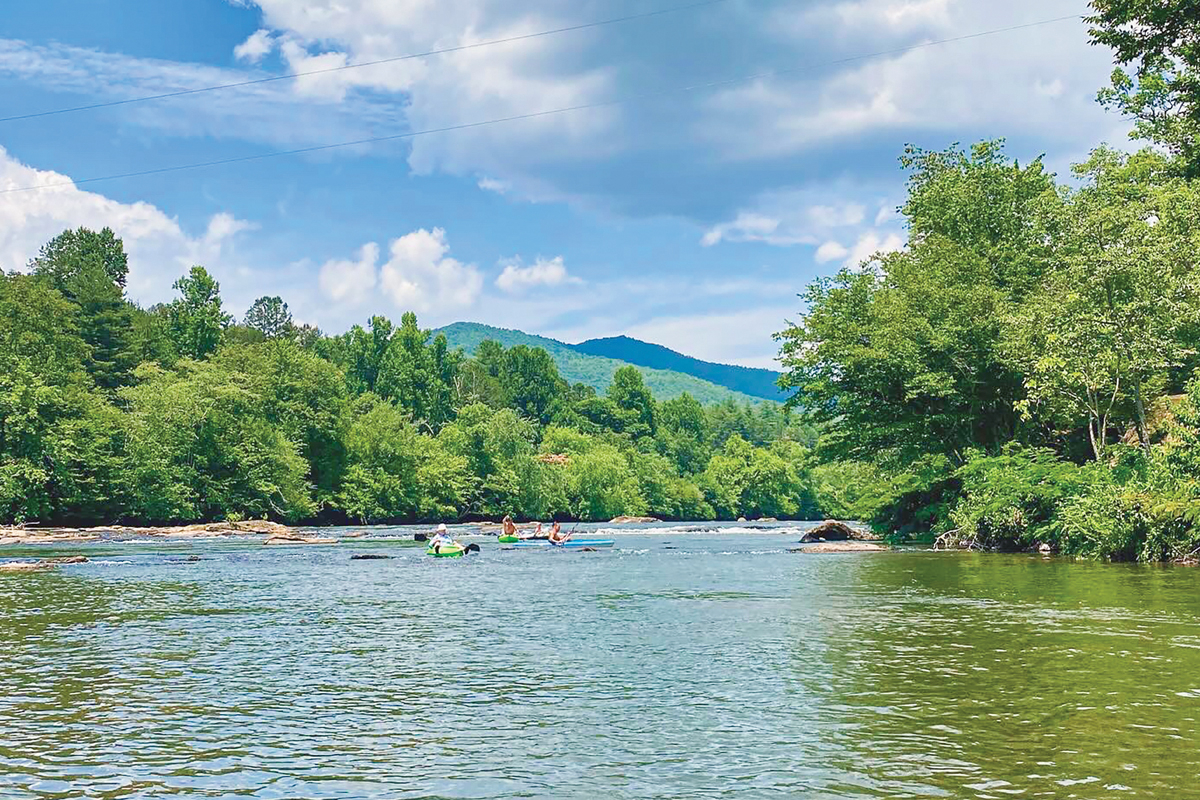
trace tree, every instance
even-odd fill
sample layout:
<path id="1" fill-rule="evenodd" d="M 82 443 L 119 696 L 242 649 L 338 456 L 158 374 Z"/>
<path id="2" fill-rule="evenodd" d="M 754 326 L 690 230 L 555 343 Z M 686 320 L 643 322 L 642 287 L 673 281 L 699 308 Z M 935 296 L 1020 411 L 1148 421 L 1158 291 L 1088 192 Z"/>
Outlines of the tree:
<path id="1" fill-rule="evenodd" d="M 46 280 L 65 297 L 78 305 L 81 311 L 79 319 L 81 336 L 91 349 L 87 364 L 88 371 L 102 389 L 113 389 L 129 383 L 131 371 L 138 362 L 133 319 L 135 309 L 125 300 L 123 292 L 128 271 L 127 257 L 121 242 L 108 227 L 98 232 L 82 228 L 65 231 L 45 245 L 30 265 L 34 274 Z"/>
<path id="2" fill-rule="evenodd" d="M 198 360 L 205 358 L 216 350 L 220 342 L 222 331 L 233 319 L 222 310 L 219 284 L 202 266 L 193 266 L 188 275 L 177 280 L 173 286 L 181 295 L 165 309 L 171 337 L 181 355 Z"/>
<path id="3" fill-rule="evenodd" d="M 823 447 L 832 457 L 902 466 L 925 454 L 942 454 L 959 464 L 971 446 L 992 451 L 1018 434 L 1022 420 L 1015 407 L 1025 396 L 1024 376 L 1002 354 L 1006 314 L 1038 287 L 1051 262 L 1047 229 L 1037 221 L 1060 201 L 1056 188 L 1037 162 L 1024 168 L 1005 160 L 997 143 L 984 142 L 967 154 L 955 148 L 940 154 L 910 149 L 903 160 L 912 170 L 909 200 L 903 208 L 913 232 L 907 251 L 884 255 L 858 269 L 845 269 L 833 278 L 816 281 L 804 296 L 808 310 L 800 322 L 780 334 L 785 387 L 797 390 L 791 403 L 804 410 L 809 419 L 824 426 Z"/>
<path id="4" fill-rule="evenodd" d="M 1143 449 L 1149 449 L 1146 418 L 1147 386 L 1192 350 L 1185 341 L 1187 325 L 1197 321 L 1198 276 L 1195 269 L 1200 256 L 1193 232 L 1200 224 L 1200 190 L 1171 173 L 1164 157 L 1149 150 L 1130 156 L 1102 147 L 1074 170 L 1084 185 L 1068 195 L 1057 245 L 1059 266 L 1048 275 L 1042 293 L 1015 314 L 1016 351 L 1022 356 L 1032 400 L 1063 401 L 1087 415 L 1089 437 L 1096 460 L 1103 458 L 1110 417 L 1127 394 L 1132 400 L 1132 421 Z"/>
<path id="5" fill-rule="evenodd" d="M 243 324 L 250 328 L 261 332 L 265 338 L 272 339 L 292 335 L 294 328 L 292 317 L 288 309 L 288 305 L 280 297 L 263 296 L 254 301 L 244 318 Z"/>
<path id="6" fill-rule="evenodd" d="M 49 279 L 55 288 L 74 301 L 82 284 L 106 282 L 116 289 L 118 295 L 122 293 L 126 284 L 128 272 L 128 259 L 121 241 L 108 226 L 97 232 L 81 227 L 75 230 L 67 230 L 43 246 L 30 265 L 34 273 Z"/>
<path id="7" fill-rule="evenodd" d="M 523 345 L 516 345 L 505 352 L 499 378 L 509 406 L 517 409 L 543 425 L 552 419 L 568 388 L 566 383 L 560 376 L 553 358 L 543 348 L 533 348 Z"/>
<path id="8" fill-rule="evenodd" d="M 1179 157 L 1186 172 L 1194 177 L 1200 170 L 1200 6 L 1191 0 L 1092 0 L 1093 14 L 1088 17 L 1092 42 L 1113 48 L 1118 66 L 1113 72 L 1110 86 L 1100 91 L 1098 98 L 1101 104 L 1138 119 L 1129 137 L 1157 142 Z"/>
<path id="9" fill-rule="evenodd" d="M 645 384 L 641 371 L 631 365 L 617 369 L 607 390 L 607 395 L 619 408 L 633 412 L 640 427 L 632 433 L 635 437 L 645 435 L 653 436 L 657 429 L 656 405 L 652 394 Z"/>

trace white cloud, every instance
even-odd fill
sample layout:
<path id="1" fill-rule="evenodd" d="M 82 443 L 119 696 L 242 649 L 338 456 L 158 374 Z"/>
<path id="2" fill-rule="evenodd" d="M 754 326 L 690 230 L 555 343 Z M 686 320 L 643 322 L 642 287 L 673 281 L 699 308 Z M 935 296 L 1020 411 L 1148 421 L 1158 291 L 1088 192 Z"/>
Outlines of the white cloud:
<path id="1" fill-rule="evenodd" d="M 250 35 L 244 42 L 235 47 L 234 54 L 236 59 L 253 64 L 257 64 L 275 48 L 275 39 L 268 30 L 261 29 Z"/>
<path id="2" fill-rule="evenodd" d="M 1111 67 L 1111 54 L 1106 49 L 1089 45 L 1085 22 L 1069 20 L 853 62 L 840 68 L 804 70 L 732 87 L 710 96 L 693 129 L 734 159 L 776 157 L 879 131 L 946 131 L 955 136 L 966 129 L 1032 135 L 1063 145 L 1092 140 L 1097 130 L 1109 128 L 1111 121 L 1093 100 Z M 921 2 L 867 1 L 821 5 L 789 27 L 773 19 L 774 32 L 800 45 L 832 41 L 848 55 L 858 55 L 864 48 L 886 50 L 1079 13 L 1078 0 L 1017 0 L 1005 3 L 979 3 L 962 0 L 926 0 Z M 874 36 L 874 44 L 864 45 L 865 36 Z"/>
<path id="3" fill-rule="evenodd" d="M 863 190 L 845 185 L 818 186 L 812 185 L 807 187 L 766 192 L 757 199 L 753 208 L 740 210 L 733 220 L 710 227 L 700 240 L 704 246 L 712 246 L 722 242 L 761 242 L 776 246 L 789 246 L 801 244 L 816 245 L 837 231 L 860 226 L 866 218 L 866 207 L 855 200 L 831 203 L 826 199 L 830 196 L 845 195 Z"/>
<path id="4" fill-rule="evenodd" d="M 832 261 L 843 259 L 849 254 L 849 250 L 838 242 L 834 241 L 827 241 L 816 250 L 815 259 L 818 263 L 825 263 Z"/>
<path id="5" fill-rule="evenodd" d="M 319 269 L 318 282 L 321 291 L 334 302 L 357 306 L 362 304 L 370 298 L 378 282 L 377 265 L 379 257 L 379 246 L 374 243 L 368 243 L 361 248 L 356 259 L 340 260 L 330 260 Z"/>
<path id="6" fill-rule="evenodd" d="M 43 244 L 67 228 L 86 227 L 97 229 L 110 226 L 123 240 L 131 262 L 127 289 L 132 298 L 146 304 L 167 300 L 172 295 L 171 284 L 193 264 L 203 264 L 219 277 L 231 276 L 236 281 L 232 247 L 239 233 L 257 226 L 222 212 L 211 217 L 203 234 L 197 237 L 188 235 L 177 220 L 147 202 L 123 203 L 73 185 L 68 176 L 31 167 L 15 159 L 0 146 L 0 190 L 48 185 L 42 190 L 0 193 L 0 270 L 23 270 Z"/>
<path id="7" fill-rule="evenodd" d="M 902 237 L 895 233 L 883 233 L 876 231 L 868 231 L 860 236 L 856 243 L 849 249 L 843 263 L 848 267 L 857 267 L 877 253 L 881 254 L 899 251 L 905 247 L 905 243 Z"/>
<path id="8" fill-rule="evenodd" d="M 499 194 L 505 194 L 511 190 L 511 186 L 508 182 L 485 176 L 479 179 L 477 186 L 481 189 Z"/>
<path id="9" fill-rule="evenodd" d="M 503 271 L 496 279 L 496 285 L 502 290 L 509 293 L 522 292 L 536 286 L 557 286 L 567 283 L 579 283 L 578 279 L 569 275 L 561 255 L 552 259 L 538 257 L 533 264 L 526 266 L 519 257 L 505 261 Z"/>
<path id="10" fill-rule="evenodd" d="M 380 250 L 376 243 L 368 243 L 361 248 L 356 258 L 330 260 L 321 267 L 318 278 L 320 289 L 327 299 L 346 307 L 370 305 L 380 290 L 397 311 L 433 312 L 441 320 L 446 313 L 453 313 L 473 306 L 480 296 L 484 278 L 474 265 L 464 264 L 448 256 L 449 249 L 444 229 L 427 230 L 422 228 L 395 239 L 390 244 L 387 261 L 379 266 Z"/>

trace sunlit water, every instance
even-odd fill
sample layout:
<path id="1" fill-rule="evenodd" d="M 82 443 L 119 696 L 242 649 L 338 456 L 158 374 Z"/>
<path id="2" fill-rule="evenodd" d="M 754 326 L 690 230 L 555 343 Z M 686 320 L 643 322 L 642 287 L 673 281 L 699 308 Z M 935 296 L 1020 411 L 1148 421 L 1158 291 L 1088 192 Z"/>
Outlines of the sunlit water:
<path id="1" fill-rule="evenodd" d="M 393 541 L 348 541 L 333 547 L 266 547 L 250 542 L 131 543 L 75 546 L 55 554 L 85 552 L 93 562 L 37 575 L 0 575 L 0 798 L 615 798 L 804 797 L 817 798 L 1200 798 L 1200 621 L 1200 573 L 1192 569 L 1089 564 L 1032 557 L 915 552 L 816 556 L 787 553 L 798 532 L 691 534 L 663 529 L 620 538 L 613 552 L 505 551 L 482 539 L 483 553 L 461 560 L 432 560 L 399 529 Z M 391 560 L 349 560 L 366 552 L 392 555 Z M 28 547 L 9 555 L 52 554 Z"/>

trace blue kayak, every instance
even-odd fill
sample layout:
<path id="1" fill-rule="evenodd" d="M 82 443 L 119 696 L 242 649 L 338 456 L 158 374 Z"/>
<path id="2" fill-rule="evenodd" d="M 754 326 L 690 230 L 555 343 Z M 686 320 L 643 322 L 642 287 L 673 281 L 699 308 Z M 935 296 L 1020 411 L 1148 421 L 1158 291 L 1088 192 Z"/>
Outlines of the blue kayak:
<path id="1" fill-rule="evenodd" d="M 613 547 L 615 542 L 611 539 L 571 539 L 561 544 L 555 544 L 545 540 L 523 540 L 507 546 L 514 548 L 546 548 L 550 547 L 571 548 L 604 548 Z"/>

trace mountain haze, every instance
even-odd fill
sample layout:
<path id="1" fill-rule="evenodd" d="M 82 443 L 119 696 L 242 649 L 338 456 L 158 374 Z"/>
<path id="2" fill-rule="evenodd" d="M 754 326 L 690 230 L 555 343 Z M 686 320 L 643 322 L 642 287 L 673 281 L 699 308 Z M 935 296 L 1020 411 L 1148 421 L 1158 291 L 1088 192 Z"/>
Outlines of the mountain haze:
<path id="1" fill-rule="evenodd" d="M 621 360 L 638 366 L 684 373 L 751 396 L 771 400 L 784 401 L 786 397 L 777 384 L 780 373 L 766 369 L 714 363 L 688 356 L 663 346 L 624 336 L 594 339 L 571 346 L 574 350 L 588 354 Z"/>
<path id="2" fill-rule="evenodd" d="M 740 403 L 760 403 L 763 398 L 728 388 L 685 372 L 649 367 L 620 359 L 586 353 L 558 340 L 513 330 L 466 322 L 456 322 L 434 332 L 445 334 L 451 347 L 473 353 L 483 340 L 493 340 L 507 348 L 519 345 L 544 348 L 554 360 L 563 378 L 571 383 L 581 383 L 594 387 L 599 393 L 606 390 L 615 371 L 624 366 L 636 366 L 643 375 L 647 385 L 658 400 L 670 399 L 687 392 L 704 405 L 730 400 Z"/>

